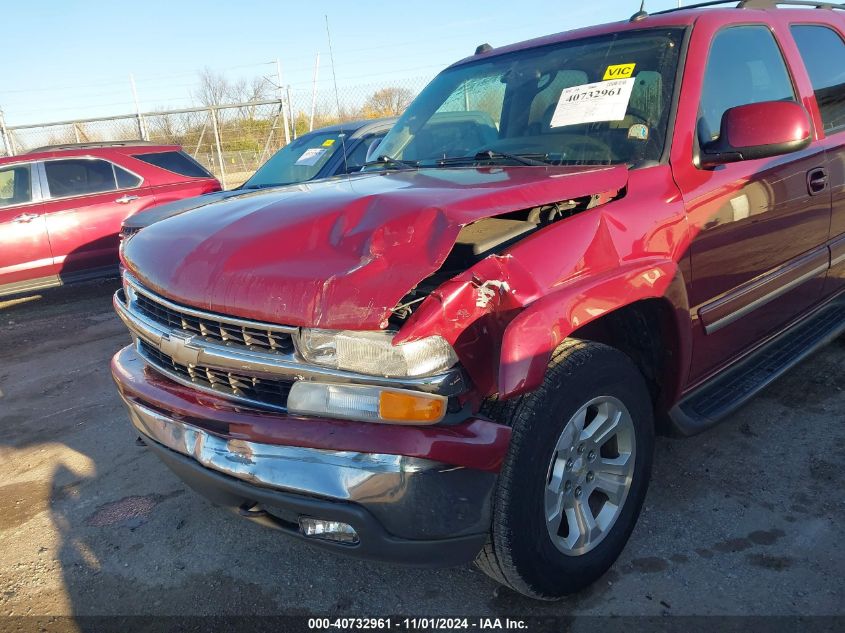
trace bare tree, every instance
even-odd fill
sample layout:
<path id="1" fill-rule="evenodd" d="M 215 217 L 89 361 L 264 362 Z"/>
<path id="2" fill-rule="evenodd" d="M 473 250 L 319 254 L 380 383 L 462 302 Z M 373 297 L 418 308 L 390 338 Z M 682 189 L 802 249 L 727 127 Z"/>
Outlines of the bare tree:
<path id="1" fill-rule="evenodd" d="M 166 114 L 161 114 L 160 116 L 148 117 L 146 120 L 149 137 L 159 142 L 180 144 L 183 142 L 182 135 L 177 132 L 174 122 L 171 116 Z"/>
<path id="2" fill-rule="evenodd" d="M 271 91 L 273 87 L 265 77 L 252 77 L 250 80 L 242 79 L 232 84 L 229 95 L 231 103 L 246 103 L 266 100 L 272 97 Z M 249 106 L 241 114 L 247 118 L 252 119 L 256 118 L 257 112 L 256 106 Z"/>
<path id="3" fill-rule="evenodd" d="M 193 99 L 203 106 L 217 106 L 226 102 L 231 94 L 231 86 L 229 81 L 221 74 L 217 73 L 209 68 L 205 68 L 199 74 L 199 86 L 192 94 Z"/>
<path id="4" fill-rule="evenodd" d="M 397 116 L 405 110 L 413 98 L 413 92 L 407 88 L 399 87 L 387 87 L 378 90 L 371 95 L 365 102 L 362 109 L 364 116 L 369 118 L 393 116 Z"/>
<path id="5" fill-rule="evenodd" d="M 236 94 L 238 101 L 244 102 L 248 102 L 266 100 L 272 97 L 272 91 L 276 88 L 264 77 L 256 76 L 247 81 L 245 79 L 238 83 L 237 93 Z"/>
<path id="6" fill-rule="evenodd" d="M 264 100 L 269 97 L 273 86 L 263 77 L 242 78 L 234 81 L 230 80 L 223 75 L 205 67 L 199 74 L 199 86 L 192 94 L 193 99 L 203 106 L 217 106 L 229 103 L 237 103 Z"/>

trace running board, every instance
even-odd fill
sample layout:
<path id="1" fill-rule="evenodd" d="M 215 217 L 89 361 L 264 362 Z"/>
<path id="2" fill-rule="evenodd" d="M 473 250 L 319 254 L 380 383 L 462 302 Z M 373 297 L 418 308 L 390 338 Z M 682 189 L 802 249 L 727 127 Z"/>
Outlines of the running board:
<path id="1" fill-rule="evenodd" d="M 686 396 L 669 411 L 670 422 L 677 435 L 689 436 L 706 430 L 737 409 L 760 391 L 814 352 L 832 341 L 845 331 L 845 302 L 840 301 L 822 309 L 809 319 L 793 326 L 735 365 Z"/>

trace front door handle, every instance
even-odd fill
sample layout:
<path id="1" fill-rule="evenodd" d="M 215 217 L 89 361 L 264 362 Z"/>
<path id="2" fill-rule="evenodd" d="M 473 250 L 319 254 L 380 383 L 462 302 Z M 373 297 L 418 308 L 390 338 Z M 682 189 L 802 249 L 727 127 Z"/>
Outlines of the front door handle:
<path id="1" fill-rule="evenodd" d="M 823 192 L 827 189 L 828 181 L 828 172 L 823 168 L 817 168 L 808 172 L 807 177 L 807 181 L 808 191 L 810 195 L 817 195 Z"/>
<path id="2" fill-rule="evenodd" d="M 21 215 L 14 218 L 11 222 L 18 223 L 28 223 L 38 218 L 39 216 L 38 214 L 26 213 Z"/>
<path id="3" fill-rule="evenodd" d="M 125 195 L 121 197 L 116 199 L 114 202 L 122 204 L 127 204 L 140 198 L 139 196 L 131 195 Z"/>

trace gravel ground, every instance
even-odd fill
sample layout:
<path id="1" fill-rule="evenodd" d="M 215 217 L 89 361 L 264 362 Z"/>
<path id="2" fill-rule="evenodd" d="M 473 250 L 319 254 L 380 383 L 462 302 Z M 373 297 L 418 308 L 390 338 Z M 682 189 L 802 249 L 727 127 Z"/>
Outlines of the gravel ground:
<path id="1" fill-rule="evenodd" d="M 556 603 L 536 603 L 499 587 L 472 567 L 437 570 L 408 569 L 333 556 L 231 516 L 189 490 L 147 450 L 137 446 L 108 371 L 108 360 L 129 338 L 109 305 L 116 280 L 47 291 L 42 296 L 0 304 L 0 615 L 242 614 L 551 616 L 616 615 L 845 615 L 845 552 L 839 536 L 845 520 L 845 340 L 838 341 L 809 359 L 717 428 L 693 439 L 658 441 L 654 478 L 641 519 L 623 556 L 606 576 L 585 592 Z"/>

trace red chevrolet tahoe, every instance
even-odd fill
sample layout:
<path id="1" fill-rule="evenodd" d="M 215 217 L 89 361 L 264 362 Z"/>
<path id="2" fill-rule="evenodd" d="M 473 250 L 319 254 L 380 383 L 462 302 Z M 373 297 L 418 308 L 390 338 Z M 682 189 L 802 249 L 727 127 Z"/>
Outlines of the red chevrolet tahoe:
<path id="1" fill-rule="evenodd" d="M 155 224 L 124 243 L 125 279 L 113 303 L 135 339 L 113 359 L 113 374 L 134 426 L 151 449 L 191 486 L 246 518 L 339 552 L 424 566 L 475 561 L 494 579 L 529 596 L 551 599 L 577 590 L 601 576 L 620 554 L 637 520 L 649 481 L 655 432 L 688 436 L 705 430 L 845 328 L 845 16 L 836 7 L 784 9 L 762 0 L 747 0 L 736 6 L 676 10 L 496 48 L 487 45 L 439 74 L 408 108 L 359 174 L 238 197 Z M 430 125 L 442 112 L 469 112 L 447 133 Z"/>

